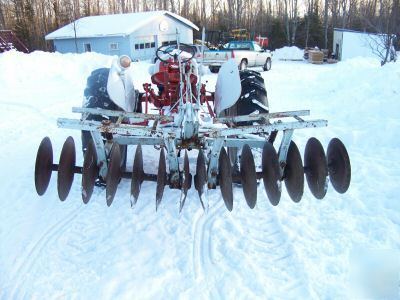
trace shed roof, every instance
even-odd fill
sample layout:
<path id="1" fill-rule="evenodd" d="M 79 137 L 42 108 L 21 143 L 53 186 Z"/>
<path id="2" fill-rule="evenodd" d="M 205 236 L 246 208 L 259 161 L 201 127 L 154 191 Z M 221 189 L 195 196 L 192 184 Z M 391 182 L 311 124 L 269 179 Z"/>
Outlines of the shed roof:
<path id="1" fill-rule="evenodd" d="M 359 31 L 350 29 L 340 28 L 334 28 L 334 31 L 345 32 L 356 33 L 365 34 L 374 35 L 377 33 L 372 33 L 364 31 Z"/>
<path id="2" fill-rule="evenodd" d="M 199 30 L 197 26 L 185 18 L 173 13 L 166 11 L 149 11 L 147 12 L 142 12 L 122 14 L 104 15 L 84 17 L 75 21 L 76 36 L 80 38 L 112 36 L 123 36 L 128 35 L 148 23 L 162 16 L 166 15 L 173 18 L 194 29 Z M 74 23 L 71 23 L 45 36 L 46 40 L 75 38 Z"/>

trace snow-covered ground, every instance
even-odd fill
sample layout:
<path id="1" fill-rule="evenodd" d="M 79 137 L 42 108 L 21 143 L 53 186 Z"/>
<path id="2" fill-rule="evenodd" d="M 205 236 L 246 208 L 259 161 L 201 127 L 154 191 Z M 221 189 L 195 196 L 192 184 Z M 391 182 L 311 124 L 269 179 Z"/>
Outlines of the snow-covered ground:
<path id="1" fill-rule="evenodd" d="M 347 194 L 339 195 L 330 187 L 324 200 L 315 200 L 306 186 L 302 201 L 298 205 L 292 202 L 284 190 L 279 206 L 271 207 L 261 184 L 256 209 L 250 210 L 247 206 L 241 190 L 235 186 L 234 212 L 230 213 L 225 209 L 218 189 L 209 193 L 210 209 L 207 215 L 203 213 L 195 189 L 191 190 L 182 213 L 178 213 L 179 191 L 166 189 L 159 211 L 155 213 L 155 183 L 144 182 L 136 208 L 132 210 L 129 203 L 130 181 L 122 180 L 111 208 L 106 207 L 104 190 L 97 189 L 88 206 L 82 203 L 80 191 L 80 175 L 76 176 L 69 198 L 63 204 L 58 199 L 54 172 L 47 193 L 42 197 L 36 196 L 33 175 L 37 147 L 44 136 L 52 138 L 56 162 L 66 137 L 71 134 L 80 148 L 80 135 L 78 131 L 57 129 L 56 122 L 57 117 L 73 117 L 70 108 L 81 104 L 86 78 L 93 69 L 110 65 L 111 57 L 93 54 L 66 55 L 37 52 L 28 55 L 12 51 L 0 55 L 0 107 L 2 114 L 0 125 L 0 164 L 2 172 L 0 186 L 0 299 L 9 299 L 228 299 L 349 299 L 352 289 L 350 278 L 353 258 L 362 250 L 390 251 L 397 260 L 400 243 L 400 203 L 399 199 L 400 165 L 400 64 L 390 63 L 381 68 L 379 62 L 360 58 L 332 65 L 314 65 L 301 62 L 282 62 L 275 59 L 271 71 L 262 73 L 266 83 L 271 111 L 310 109 L 312 117 L 330 120 L 328 128 L 308 129 L 295 132 L 294 139 L 302 153 L 308 137 L 315 136 L 326 146 L 332 137 L 340 137 L 348 149 L 352 165 L 352 183 Z M 155 172 L 159 154 L 151 147 L 145 147 L 145 171 Z M 135 63 L 144 75 L 138 78 L 137 85 L 148 80 L 146 63 Z M 204 79 L 211 85 L 216 82 L 216 74 L 207 74 Z M 192 173 L 194 173 L 196 153 L 190 159 Z M 129 153 L 131 167 L 134 150 L 133 146 Z M 78 163 L 82 163 L 82 154 L 77 152 Z"/>

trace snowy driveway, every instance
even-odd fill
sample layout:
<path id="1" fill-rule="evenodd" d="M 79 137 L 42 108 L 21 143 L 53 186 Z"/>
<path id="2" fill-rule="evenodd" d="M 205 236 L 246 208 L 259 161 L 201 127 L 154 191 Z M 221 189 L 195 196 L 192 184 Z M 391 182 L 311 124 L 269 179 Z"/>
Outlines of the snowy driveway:
<path id="1" fill-rule="evenodd" d="M 309 129 L 295 132 L 294 139 L 302 154 L 308 138 L 315 135 L 325 147 L 333 136 L 341 138 L 348 149 L 352 165 L 352 183 L 347 194 L 339 195 L 330 186 L 326 197 L 321 201 L 313 198 L 307 187 L 301 203 L 294 204 L 283 190 L 280 206 L 271 207 L 260 184 L 257 207 L 252 211 L 247 207 L 242 191 L 236 186 L 233 212 L 229 213 L 224 207 L 219 190 L 209 192 L 210 212 L 204 215 L 194 188 L 190 191 L 182 215 L 178 214 L 179 191 L 166 190 L 159 211 L 155 213 L 155 184 L 147 181 L 143 185 L 137 206 L 132 210 L 129 203 L 130 182 L 125 180 L 120 184 L 112 206 L 106 207 L 104 190 L 97 190 L 88 205 L 82 204 L 80 192 L 80 176 L 76 175 L 69 198 L 62 204 L 58 199 L 54 172 L 47 193 L 42 198 L 36 195 L 33 178 L 34 165 L 37 147 L 44 136 L 52 138 L 56 162 L 66 137 L 71 134 L 80 148 L 80 132 L 58 129 L 55 122 L 58 117 L 72 117 L 71 106 L 80 106 L 87 75 L 93 69 L 110 64 L 110 57 L 93 54 L 65 55 L 36 52 L 29 55 L 12 52 L 0 55 L 0 140 L 2 147 L 0 154 L 1 177 L 0 186 L 0 299 L 120 299 L 343 299 L 348 297 L 350 257 L 359 247 L 375 249 L 400 250 L 400 159 L 400 63 L 380 67 L 379 62 L 357 59 L 333 65 L 313 65 L 300 62 L 274 62 L 271 71 L 262 73 L 265 79 L 271 111 L 310 109 L 312 118 L 329 120 L 329 128 Z M 157 151 L 147 146 L 144 151 L 145 171 L 155 172 L 158 161 Z M 191 170 L 194 174 L 196 153 L 190 156 Z M 129 151 L 128 167 L 132 165 L 134 146 Z M 140 62 L 137 66 L 145 73 L 148 65 Z M 206 79 L 212 84 L 217 77 L 211 74 Z M 138 85 L 147 80 L 147 75 L 138 79 Z M 76 158 L 80 164 L 83 158 L 79 151 Z"/>

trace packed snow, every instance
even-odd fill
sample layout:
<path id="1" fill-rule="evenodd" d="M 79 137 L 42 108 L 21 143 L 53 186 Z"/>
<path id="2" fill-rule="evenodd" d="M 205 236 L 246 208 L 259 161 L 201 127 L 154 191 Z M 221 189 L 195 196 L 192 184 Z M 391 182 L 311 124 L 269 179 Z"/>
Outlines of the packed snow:
<path id="1" fill-rule="evenodd" d="M 285 47 L 277 49 L 273 52 L 273 59 L 276 60 L 303 60 L 304 51 L 301 49 L 295 46 L 285 46 Z"/>
<path id="2" fill-rule="evenodd" d="M 270 205 L 262 185 L 258 188 L 258 201 L 255 210 L 248 209 L 240 186 L 234 188 L 234 210 L 230 213 L 226 210 L 218 189 L 208 192 L 210 208 L 207 214 L 203 213 L 196 190 L 190 190 L 182 214 L 178 213 L 179 191 L 166 189 L 159 210 L 155 213 L 155 183 L 144 182 L 136 207 L 131 210 L 129 200 L 130 182 L 122 179 L 112 206 L 106 207 L 105 190 L 97 189 L 88 205 L 82 204 L 80 175 L 76 175 L 70 195 L 65 202 L 58 201 L 55 172 L 52 177 L 47 193 L 41 197 L 36 194 L 34 183 L 34 167 L 37 148 L 43 136 L 49 136 L 53 142 L 54 158 L 57 163 L 63 142 L 71 134 L 80 150 L 80 132 L 56 128 L 57 117 L 80 117 L 70 112 L 72 107 L 81 105 L 87 76 L 96 68 L 110 66 L 112 57 L 89 53 L 76 55 L 38 52 L 27 54 L 11 51 L 0 55 L 0 106 L 2 113 L 0 162 L 3 176 L 0 185 L 0 299 L 255 299 L 348 299 L 354 291 L 350 280 L 355 258 L 363 250 L 390 253 L 388 265 L 398 265 L 400 244 L 400 204 L 399 197 L 400 163 L 398 157 L 400 149 L 400 63 L 390 63 L 380 68 L 380 61 L 358 58 L 332 65 L 314 65 L 301 62 L 280 62 L 275 54 L 272 69 L 262 73 L 266 83 L 271 111 L 310 109 L 312 119 L 328 119 L 328 127 L 295 131 L 293 138 L 302 153 L 309 137 L 316 136 L 326 148 L 332 137 L 339 137 L 347 147 L 352 165 L 352 181 L 349 191 L 341 196 L 329 185 L 327 196 L 322 200 L 314 199 L 306 186 L 301 203 L 293 204 L 283 187 L 281 203 L 276 207 Z M 144 150 L 145 171 L 154 173 L 158 164 L 158 151 L 148 145 Z M 139 88 L 151 78 L 146 74 L 150 64 L 139 62 L 133 64 L 140 74 L 134 84 Z M 211 91 L 218 75 L 208 74 L 202 78 Z M 190 153 L 191 173 L 195 172 L 196 150 Z M 128 167 L 131 167 L 135 146 L 129 152 Z M 82 163 L 82 154 L 77 150 L 77 162 Z"/>

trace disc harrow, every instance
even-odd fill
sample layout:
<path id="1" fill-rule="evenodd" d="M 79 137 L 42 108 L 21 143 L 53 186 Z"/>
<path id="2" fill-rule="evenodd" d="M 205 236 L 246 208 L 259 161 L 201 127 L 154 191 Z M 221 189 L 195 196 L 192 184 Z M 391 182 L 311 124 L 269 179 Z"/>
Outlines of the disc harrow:
<path id="1" fill-rule="evenodd" d="M 304 167 L 300 151 L 292 139 L 285 147 L 285 135 L 291 135 L 291 129 L 285 129 L 278 152 L 268 139 L 255 139 L 248 136 L 235 139 L 223 138 L 217 153 L 217 172 L 210 172 L 214 168 L 212 156 L 219 138 L 206 137 L 197 149 L 196 171 L 193 177 L 190 171 L 188 151 L 184 149 L 183 164 L 178 169 L 179 183 L 173 182 L 174 169 L 171 170 L 171 161 L 175 163 L 178 156 L 165 156 L 165 150 L 169 142 L 160 142 L 159 161 L 157 174 L 146 174 L 143 168 L 143 148 L 141 143 L 137 143 L 131 171 L 121 169 L 121 151 L 119 142 L 132 138 L 134 142 L 140 140 L 135 137 L 115 134 L 111 140 L 99 144 L 103 155 L 98 155 L 99 151 L 92 139 L 85 152 L 82 167 L 76 166 L 75 142 L 71 136 L 67 138 L 62 149 L 58 165 L 53 163 L 53 151 L 50 139 L 46 136 L 40 144 L 37 154 L 35 169 L 35 184 L 38 195 L 43 195 L 46 191 L 50 181 L 52 171 L 58 171 L 57 184 L 58 195 L 62 202 L 66 199 L 70 191 L 75 173 L 82 174 L 82 199 L 85 204 L 89 202 L 97 182 L 106 186 L 106 203 L 109 207 L 113 203 L 119 183 L 123 178 L 131 181 L 130 199 L 132 208 L 137 204 L 143 181 L 152 181 L 156 183 L 156 211 L 160 206 L 165 187 L 169 186 L 181 190 L 179 210 L 183 208 L 194 177 L 194 187 L 198 193 L 202 208 L 206 210 L 205 193 L 206 189 L 213 189 L 219 186 L 227 210 L 232 211 L 234 206 L 234 182 L 241 185 L 247 205 L 252 209 L 256 206 L 258 183 L 262 180 L 268 198 L 272 205 L 277 206 L 281 199 L 283 181 L 290 198 L 296 203 L 300 201 L 304 192 L 304 174 L 311 193 L 318 199 L 322 199 L 326 195 L 329 181 L 338 193 L 345 193 L 349 187 L 351 178 L 351 169 L 349 157 L 345 147 L 339 139 L 335 138 L 329 142 L 326 155 L 321 143 L 314 136 L 307 141 L 304 154 Z M 239 172 L 235 172 L 224 146 L 237 146 L 241 144 Z M 105 132 L 121 130 L 114 124 L 88 124 L 86 126 L 93 126 Z M 262 149 L 261 162 L 255 161 L 253 153 L 255 148 Z M 105 164 L 107 170 L 105 177 L 101 176 L 100 170 Z M 58 123 L 66 126 L 65 119 Z M 69 128 L 75 127 L 71 120 Z M 170 174 L 167 168 L 167 160 L 170 167 Z M 215 187 L 210 179 L 215 178 Z M 286 157 L 282 158 L 286 148 Z M 105 157 L 104 162 L 98 157 Z M 267 128 L 273 125 L 263 125 Z M 94 137 L 98 131 L 93 131 Z M 203 154 L 206 149 L 207 155 Z"/>
<path id="2" fill-rule="evenodd" d="M 72 112 L 81 114 L 80 118 L 72 119 L 60 118 L 56 121 L 59 127 L 82 131 L 83 165 L 77 166 L 75 141 L 71 136 L 67 138 L 62 148 L 58 164 L 53 163 L 53 148 L 49 137 L 45 137 L 41 142 L 37 153 L 35 167 L 35 185 L 38 195 L 44 195 L 49 185 L 53 171 L 57 171 L 57 189 L 60 200 L 65 202 L 71 190 L 75 174 L 81 174 L 81 194 L 83 203 L 88 204 L 97 185 L 105 190 L 106 205 L 111 206 L 115 199 L 119 183 L 130 180 L 130 203 L 133 208 L 140 200 L 143 181 L 155 182 L 155 210 L 159 210 L 166 186 L 180 191 L 179 212 L 183 209 L 193 182 L 203 209 L 208 210 L 207 191 L 219 188 L 227 210 L 232 211 L 235 204 L 234 186 L 241 186 L 246 204 L 252 209 L 257 205 L 259 184 L 262 180 L 269 202 L 275 207 L 281 201 L 283 182 L 291 199 L 296 203 L 300 202 L 304 193 L 304 175 L 313 197 L 323 199 L 327 192 L 329 180 L 338 193 L 345 193 L 350 186 L 351 176 L 350 160 L 345 145 L 336 137 L 329 142 L 326 155 L 322 144 L 313 136 L 307 142 L 303 157 L 292 138 L 295 130 L 328 126 L 326 120 L 308 120 L 303 118 L 310 115 L 310 110 L 278 112 L 269 112 L 267 94 L 261 73 L 253 71 L 239 71 L 232 59 L 222 65 L 218 75 L 215 93 L 208 92 L 192 60 L 195 54 L 190 45 L 185 45 L 186 56 L 181 56 L 183 52 L 179 45 L 157 50 L 158 63 L 154 67 L 154 72 L 151 76 L 152 83 L 158 87 L 156 92 L 148 82 L 143 85 L 144 95 L 134 89 L 129 57 L 125 56 L 114 62 L 110 69 L 104 68 L 93 71 L 89 77 L 85 95 L 85 107 L 72 107 Z M 144 156 L 153 147 L 159 151 L 158 168 L 150 173 L 145 172 Z M 197 155 L 195 174 L 191 175 L 189 157 L 191 150 Z M 127 157 L 128 147 L 136 146 L 134 157 Z M 133 162 L 131 170 L 126 168 L 127 159 Z M 149 113 L 149 108 L 157 112 Z"/>

